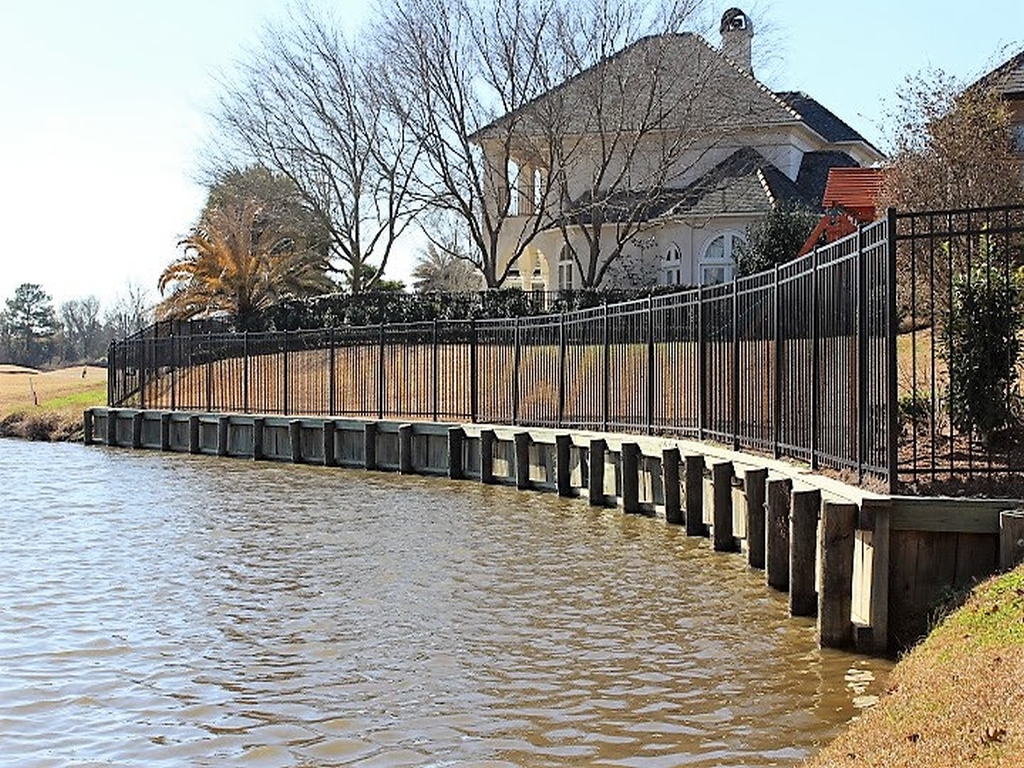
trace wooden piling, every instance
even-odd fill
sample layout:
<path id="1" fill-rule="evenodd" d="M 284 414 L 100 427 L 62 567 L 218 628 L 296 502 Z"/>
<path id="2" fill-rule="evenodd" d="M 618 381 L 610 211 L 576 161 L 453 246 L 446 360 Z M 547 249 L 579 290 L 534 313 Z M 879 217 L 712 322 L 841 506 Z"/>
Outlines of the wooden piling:
<path id="1" fill-rule="evenodd" d="M 591 506 L 605 506 L 604 484 L 605 464 L 605 454 L 607 447 L 605 440 L 600 438 L 594 438 L 590 440 L 588 452 L 588 501 Z"/>
<path id="2" fill-rule="evenodd" d="M 228 455 L 228 437 L 230 421 L 229 417 L 225 415 L 218 416 L 217 429 L 217 455 L 222 457 Z"/>
<path id="3" fill-rule="evenodd" d="M 1002 511 L 999 516 L 1000 536 L 1000 569 L 1007 570 L 1013 568 L 1024 560 L 1024 509 Z"/>
<path id="4" fill-rule="evenodd" d="M 699 455 L 686 455 L 684 461 L 685 479 L 684 477 L 685 494 L 684 498 L 685 504 L 686 532 L 687 536 L 698 536 L 706 538 L 709 534 L 708 526 L 703 521 L 703 475 L 705 463 L 703 457 Z"/>
<path id="5" fill-rule="evenodd" d="M 516 432 L 514 435 L 514 440 L 516 464 L 516 487 L 520 490 L 528 490 L 531 486 L 530 477 L 529 450 L 531 443 L 531 439 L 528 432 Z"/>
<path id="6" fill-rule="evenodd" d="M 640 512 L 639 499 L 639 466 L 640 450 L 638 444 L 630 442 L 623 442 L 620 446 L 622 506 L 625 513 L 636 514 Z"/>
<path id="7" fill-rule="evenodd" d="M 790 506 L 792 487 L 792 481 L 787 478 L 767 480 L 766 539 L 765 565 L 767 585 L 780 591 L 787 591 L 789 587 L 789 550 Z"/>
<path id="8" fill-rule="evenodd" d="M 336 446 L 336 423 L 329 419 L 324 419 L 322 427 L 322 442 L 323 466 L 332 467 L 337 465 Z"/>
<path id="9" fill-rule="evenodd" d="M 189 415 L 189 454 L 198 454 L 201 452 L 200 439 L 200 417 L 196 414 Z"/>
<path id="10" fill-rule="evenodd" d="M 665 510 L 666 523 L 678 525 L 683 523 L 680 492 L 680 452 L 678 448 L 671 447 L 663 450 L 662 457 L 663 502 Z"/>
<path id="11" fill-rule="evenodd" d="M 252 435 L 252 457 L 254 461 L 259 461 L 265 459 L 264 446 L 264 433 L 265 421 L 263 417 L 255 417 L 253 420 Z"/>
<path id="12" fill-rule="evenodd" d="M 373 470 L 377 468 L 376 455 L 376 447 L 377 425 L 375 422 L 366 422 L 364 426 L 364 467 L 368 470 Z"/>
<path id="13" fill-rule="evenodd" d="M 748 563 L 751 568 L 765 569 L 766 535 L 765 485 L 767 480 L 767 469 L 760 468 L 746 470 L 744 478 L 744 487 L 746 502 L 746 535 L 748 551 Z"/>
<path id="14" fill-rule="evenodd" d="M 448 429 L 448 475 L 450 479 L 462 479 L 464 475 L 463 460 L 463 448 L 465 433 L 462 427 L 454 426 Z"/>
<path id="15" fill-rule="evenodd" d="M 413 474 L 412 450 L 413 424 L 401 424 L 398 429 L 399 443 L 399 470 L 400 474 Z"/>
<path id="16" fill-rule="evenodd" d="M 160 449 L 165 452 L 170 450 L 171 446 L 170 434 L 171 432 L 171 413 L 167 412 L 163 412 L 160 416 Z"/>
<path id="17" fill-rule="evenodd" d="M 493 429 L 483 429 L 480 433 L 480 451 L 481 473 L 481 482 L 484 484 L 494 484 L 494 474 L 493 470 L 494 460 L 494 447 L 496 440 L 496 435 Z"/>
<path id="18" fill-rule="evenodd" d="M 851 646 L 853 639 L 853 627 L 851 616 L 853 589 L 853 566 L 858 509 L 856 504 L 827 502 L 823 505 L 820 532 L 821 561 L 819 565 L 820 594 L 818 599 L 819 639 L 820 647 L 846 648 Z"/>
<path id="19" fill-rule="evenodd" d="M 94 427 L 93 414 L 91 409 L 86 409 L 83 413 L 83 441 L 84 445 L 90 445 L 93 440 L 93 431 Z"/>
<path id="20" fill-rule="evenodd" d="M 560 434 L 555 436 L 556 456 L 556 483 L 558 496 L 567 497 L 572 497 L 571 476 L 571 467 L 570 462 L 572 439 L 569 434 Z"/>
<path id="21" fill-rule="evenodd" d="M 117 446 L 117 424 L 119 413 L 116 409 L 108 409 L 107 413 L 106 432 L 106 444 L 109 446 Z"/>
<path id="22" fill-rule="evenodd" d="M 133 449 L 140 449 L 142 446 L 142 432 L 144 415 L 141 411 L 133 414 L 132 419 L 132 439 L 131 444 Z"/>
<path id="23" fill-rule="evenodd" d="M 728 461 L 721 461 L 712 463 L 713 508 L 713 547 L 715 551 L 728 552 L 738 551 L 737 543 L 733 535 L 732 481 L 734 470 L 732 462 Z"/>
<path id="24" fill-rule="evenodd" d="M 294 419 L 289 421 L 288 425 L 291 459 L 292 463 L 302 463 L 301 437 L 301 420 Z"/>
<path id="25" fill-rule="evenodd" d="M 817 612 L 818 595 L 815 587 L 816 573 L 817 526 L 821 500 L 820 489 L 811 490 L 794 490 L 791 495 L 790 534 L 790 611 L 792 616 L 815 616 Z"/>

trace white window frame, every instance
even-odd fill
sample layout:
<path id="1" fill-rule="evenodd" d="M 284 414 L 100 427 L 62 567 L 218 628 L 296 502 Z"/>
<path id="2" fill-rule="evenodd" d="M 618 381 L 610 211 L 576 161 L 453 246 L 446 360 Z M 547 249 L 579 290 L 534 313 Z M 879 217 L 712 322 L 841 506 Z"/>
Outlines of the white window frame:
<path id="1" fill-rule="evenodd" d="M 711 285 L 721 283 L 731 282 L 735 277 L 736 261 L 735 255 L 738 245 L 745 242 L 745 236 L 737 231 L 729 230 L 718 233 L 705 243 L 698 266 L 698 282 L 703 285 Z M 723 243 L 723 254 L 719 257 L 712 257 L 707 254 L 720 239 Z M 718 272 L 722 279 L 712 279 L 711 273 Z"/>
<path id="2" fill-rule="evenodd" d="M 574 263 L 571 254 L 567 245 L 563 245 L 559 253 L 559 257 L 557 267 L 557 287 L 559 291 L 564 290 L 572 290 L 574 287 Z"/>
<path id="3" fill-rule="evenodd" d="M 671 242 L 661 261 L 659 275 L 659 284 L 666 286 L 682 285 L 682 255 L 681 250 L 677 243 Z"/>

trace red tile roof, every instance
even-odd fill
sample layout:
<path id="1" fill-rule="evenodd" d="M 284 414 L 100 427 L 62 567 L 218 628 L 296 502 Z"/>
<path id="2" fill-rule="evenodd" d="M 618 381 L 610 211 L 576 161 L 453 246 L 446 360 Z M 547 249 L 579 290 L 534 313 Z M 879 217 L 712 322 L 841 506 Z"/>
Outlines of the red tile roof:
<path id="1" fill-rule="evenodd" d="M 830 169 L 821 205 L 827 210 L 837 205 L 864 223 L 874 220 L 876 211 L 876 204 L 882 184 L 882 168 L 868 168 L 852 167 Z"/>

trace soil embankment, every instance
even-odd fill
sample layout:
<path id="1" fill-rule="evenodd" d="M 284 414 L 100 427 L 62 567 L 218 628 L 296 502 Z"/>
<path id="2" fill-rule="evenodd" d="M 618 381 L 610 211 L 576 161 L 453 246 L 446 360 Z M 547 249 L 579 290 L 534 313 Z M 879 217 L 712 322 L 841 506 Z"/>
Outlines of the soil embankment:
<path id="1" fill-rule="evenodd" d="M 105 404 L 107 394 L 106 369 L 94 366 L 79 366 L 52 371 L 42 372 L 33 369 L 4 364 L 0 366 L 0 437 L 10 436 L 36 440 L 63 440 L 80 439 L 82 431 L 82 415 L 85 408 Z"/>
<path id="2" fill-rule="evenodd" d="M 889 680 L 887 692 L 880 702 L 808 763 L 805 768 L 864 768 L 868 766 L 891 768 L 946 768 L 966 766 L 1019 768 L 1024 765 L 1024 566 L 978 585 L 964 605 L 946 618 L 927 638 L 900 661 Z"/>

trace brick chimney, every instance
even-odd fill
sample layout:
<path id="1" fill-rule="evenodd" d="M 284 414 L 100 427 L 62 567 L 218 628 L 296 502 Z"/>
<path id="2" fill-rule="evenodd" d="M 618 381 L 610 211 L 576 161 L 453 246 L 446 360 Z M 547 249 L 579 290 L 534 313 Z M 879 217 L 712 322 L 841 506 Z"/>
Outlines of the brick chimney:
<path id="1" fill-rule="evenodd" d="M 754 32 L 751 20 L 743 11 L 737 8 L 730 8 L 723 14 L 720 27 L 722 53 L 739 67 L 745 71 L 752 74 L 751 54 L 751 43 Z"/>

